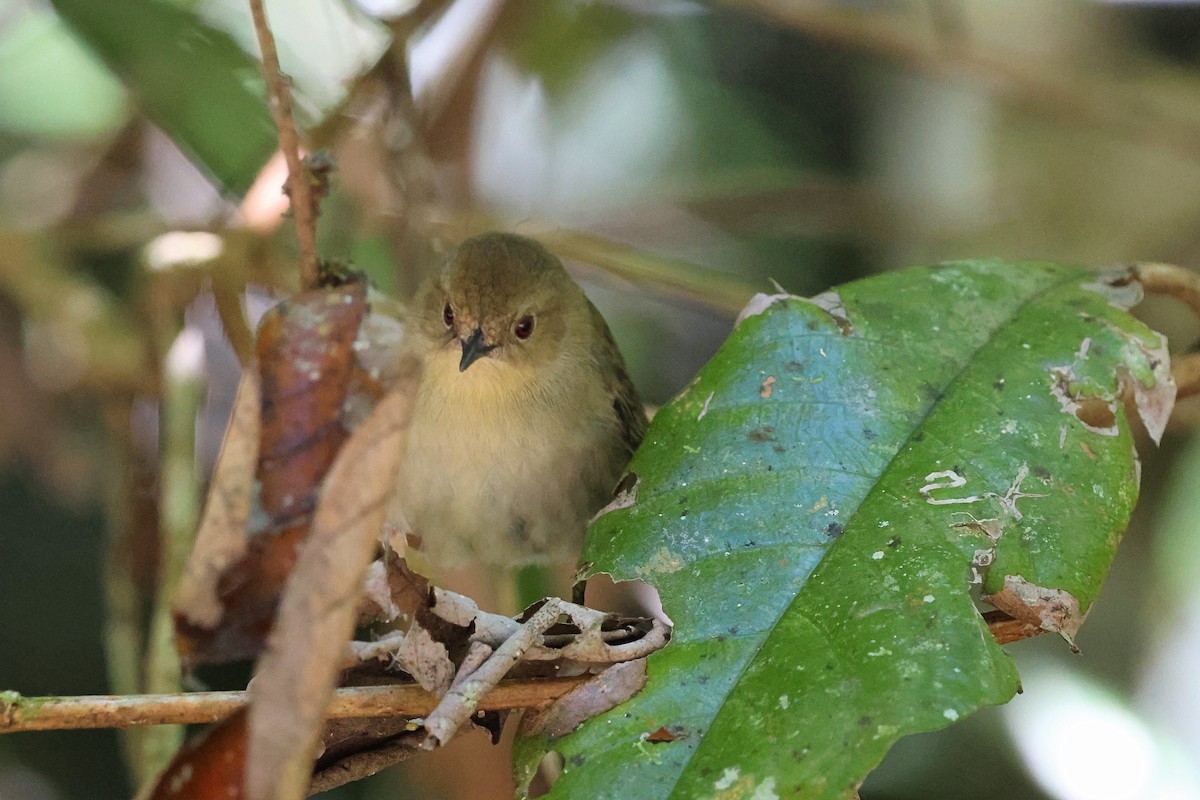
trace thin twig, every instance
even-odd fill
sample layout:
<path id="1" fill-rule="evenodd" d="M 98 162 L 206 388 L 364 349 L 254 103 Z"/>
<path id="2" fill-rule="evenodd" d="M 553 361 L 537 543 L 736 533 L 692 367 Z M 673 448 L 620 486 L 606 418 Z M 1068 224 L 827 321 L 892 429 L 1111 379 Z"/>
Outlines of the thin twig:
<path id="1" fill-rule="evenodd" d="M 315 238 L 315 209 L 307 170 L 300 158 L 298 137 L 294 122 L 289 82 L 281 73 L 277 51 L 262 0 L 248 0 L 262 56 L 262 72 L 267 88 L 270 108 L 278 131 L 280 147 L 288 166 L 288 187 L 299 250 L 302 286 L 309 289 L 317 285 L 318 273 Z"/>
<path id="2" fill-rule="evenodd" d="M 148 725 L 213 723 L 248 705 L 248 695 L 243 690 L 166 695 L 43 697 L 25 697 L 13 692 L 0 692 L 0 734 L 30 731 L 134 727 Z M 382 685 L 336 689 L 326 713 L 326 719 L 396 717 L 418 718 L 431 714 L 441 699 L 413 684 Z M 488 711 L 543 707 L 594 677 L 588 673 L 579 676 L 504 681 L 482 696 L 474 709 Z M 1016 620 L 1001 611 L 992 611 L 983 616 L 998 643 L 1005 644 L 1045 633 L 1040 627 Z"/>
<path id="3" fill-rule="evenodd" d="M 246 706 L 249 695 L 244 691 L 148 695 L 52 697 L 25 697 L 12 692 L 0 693 L 0 733 L 72 729 L 119 728 L 147 725 L 212 723 Z M 342 688 L 335 690 L 326 715 L 327 719 L 391 717 L 423 717 L 435 710 L 440 698 L 413 684 L 397 684 Z M 504 681 L 480 700 L 477 710 L 507 710 L 539 707 L 549 703 L 592 677 L 588 674 L 571 677 Z"/>

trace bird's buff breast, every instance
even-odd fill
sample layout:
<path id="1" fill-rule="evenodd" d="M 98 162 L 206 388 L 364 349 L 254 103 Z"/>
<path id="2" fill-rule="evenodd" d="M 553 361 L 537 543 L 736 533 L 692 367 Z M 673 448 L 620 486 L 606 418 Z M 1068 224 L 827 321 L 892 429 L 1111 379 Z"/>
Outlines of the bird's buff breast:
<path id="1" fill-rule="evenodd" d="M 433 562 L 447 569 L 474 562 L 497 566 L 576 559 L 585 521 L 602 505 L 617 476 L 605 438 L 614 436 L 599 380 L 582 373 L 577 380 L 556 387 L 554 405 L 518 368 L 484 359 L 461 373 L 454 358 L 439 358 L 429 365 L 419 393 L 409 434 L 405 469 L 398 486 L 398 502 L 405 525 L 422 539 L 422 548 Z"/>

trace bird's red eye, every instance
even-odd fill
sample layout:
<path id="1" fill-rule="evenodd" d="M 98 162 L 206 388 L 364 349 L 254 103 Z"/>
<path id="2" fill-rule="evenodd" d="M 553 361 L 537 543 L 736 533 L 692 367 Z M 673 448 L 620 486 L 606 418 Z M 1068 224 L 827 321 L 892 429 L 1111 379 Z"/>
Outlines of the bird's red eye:
<path id="1" fill-rule="evenodd" d="M 443 309 L 443 321 L 448 328 L 453 327 L 455 320 L 455 315 L 451 306 L 448 302 Z"/>
<path id="2" fill-rule="evenodd" d="M 534 328 L 534 316 L 528 315 L 519 319 L 514 328 L 514 332 L 518 339 L 524 340 L 530 337 Z"/>

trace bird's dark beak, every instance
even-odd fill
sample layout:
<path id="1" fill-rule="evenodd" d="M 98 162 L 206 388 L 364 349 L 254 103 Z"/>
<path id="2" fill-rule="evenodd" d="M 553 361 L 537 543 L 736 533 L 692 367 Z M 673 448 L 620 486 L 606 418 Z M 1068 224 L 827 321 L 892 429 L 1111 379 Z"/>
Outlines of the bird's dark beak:
<path id="1" fill-rule="evenodd" d="M 460 363 L 460 372 L 464 371 L 474 362 L 496 348 L 497 345 L 490 345 L 484 344 L 482 330 L 477 327 L 468 339 L 462 342 L 462 357 Z"/>

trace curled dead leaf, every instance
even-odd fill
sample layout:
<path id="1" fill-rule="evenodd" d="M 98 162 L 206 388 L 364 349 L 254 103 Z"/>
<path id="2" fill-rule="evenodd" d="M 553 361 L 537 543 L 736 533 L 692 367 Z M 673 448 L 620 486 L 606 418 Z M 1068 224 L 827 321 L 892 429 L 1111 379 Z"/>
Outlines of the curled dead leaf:
<path id="1" fill-rule="evenodd" d="M 363 581 L 384 524 L 397 470 L 401 463 L 413 392 L 401 389 L 386 396 L 343 448 L 330 470 L 312 525 L 312 530 L 289 579 L 267 647 L 259 663 L 251 694 L 246 796 L 252 800 L 302 798 L 309 781 L 323 718 L 345 648 L 354 628 Z"/>
<path id="2" fill-rule="evenodd" d="M 644 658 L 613 665 L 556 700 L 547 708 L 522 720 L 522 735 L 536 735 L 545 733 L 552 739 L 567 735 L 584 721 L 616 707 L 636 694 L 646 683 L 646 664 Z"/>

